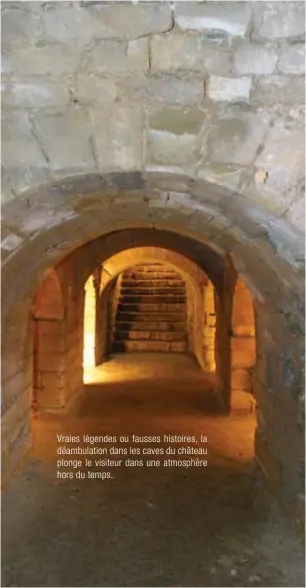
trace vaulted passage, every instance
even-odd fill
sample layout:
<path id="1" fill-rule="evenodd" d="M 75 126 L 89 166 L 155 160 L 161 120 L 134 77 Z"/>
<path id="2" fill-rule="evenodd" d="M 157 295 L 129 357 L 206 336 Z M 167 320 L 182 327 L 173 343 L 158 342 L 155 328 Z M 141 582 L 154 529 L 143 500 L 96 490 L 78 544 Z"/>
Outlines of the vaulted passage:
<path id="1" fill-rule="evenodd" d="M 38 537 L 45 533 L 57 545 L 45 564 L 52 582 L 66 585 L 90 582 L 105 585 L 115 582 L 121 585 L 128 576 L 130 584 L 161 584 L 226 585 L 230 580 L 227 567 L 215 571 L 215 561 L 222 561 L 221 534 L 233 570 L 238 566 L 242 556 L 247 563 L 253 545 L 268 545 L 273 581 L 280 585 L 301 584 L 301 551 L 291 549 L 292 531 L 277 510 L 263 482 L 281 501 L 284 483 L 292 500 L 288 513 L 300 513 L 296 490 L 301 482 L 294 466 L 303 458 L 301 440 L 296 434 L 294 450 L 278 434 L 280 424 L 268 405 L 278 397 L 269 395 L 269 387 L 278 385 L 278 371 L 271 370 L 271 338 L 289 350 L 296 344 L 286 326 L 283 311 L 289 287 L 283 289 L 282 314 L 266 303 L 254 285 L 260 268 L 271 289 L 276 277 L 262 265 L 255 265 L 253 277 L 238 274 L 232 257 L 194 235 L 185 235 L 176 227 L 127 227 L 78 243 L 67 230 L 65 219 L 62 228 L 64 241 L 71 239 L 71 250 L 52 263 L 37 251 L 27 259 L 41 266 L 40 278 L 34 281 L 31 273 L 11 272 L 23 250 L 8 258 L 4 276 L 16 279 L 15 297 L 5 297 L 3 457 L 6 507 L 4 521 L 6 532 L 5 556 L 7 582 L 40 583 L 36 572 L 43 564 L 36 549 L 34 558 L 26 548 L 29 565 L 25 569 L 13 561 L 23 562 L 24 542 L 16 539 L 19 522 L 24 516 L 24 503 L 17 498 L 25 492 L 35 500 L 24 530 L 28 537 L 34 519 L 40 520 Z M 102 433 L 115 439 L 112 453 L 95 473 L 110 479 L 89 478 L 84 460 L 77 476 L 68 459 L 69 454 L 58 455 L 58 435 L 80 437 L 79 450 L 88 447 L 87 436 L 98 436 Z M 129 447 L 136 451 L 133 436 L 160 439 L 144 448 L 160 452 L 147 461 L 131 455 L 122 459 L 120 439 L 128 439 Z M 58 501 L 65 505 L 68 527 L 76 507 L 78 524 L 69 532 L 69 555 L 65 546 L 65 532 L 57 515 Z M 161 573 L 146 564 L 135 574 L 134 553 L 146 558 L 147 549 L 163 565 Z M 129 537 L 134 536 L 134 547 L 127 547 L 127 537 L 118 543 L 112 530 L 118 523 L 129 518 Z M 167 454 L 169 436 L 187 439 L 174 449 L 196 464 L 185 470 L 179 454 Z M 103 547 L 104 558 L 96 565 L 96 548 L 88 549 L 80 539 L 89 523 L 91 540 Z M 259 547 L 254 553 L 263 586 L 270 583 L 270 573 Z M 207 468 L 196 467 L 202 457 L 196 454 L 202 434 L 207 435 Z M 158 556 L 160 545 L 171 543 L 169 534 L 177 536 L 167 561 Z M 52 525 L 37 513 L 39 503 L 45 510 L 45 486 L 49 486 L 47 518 L 58 522 Z M 247 585 L 253 573 L 254 563 L 244 565 L 240 581 Z M 282 551 L 271 549 L 270 521 L 274 527 L 273 544 L 278 545 L 277 536 L 286 537 Z M 70 554 L 81 562 L 85 552 L 89 565 L 87 573 L 73 565 Z M 51 574 L 53 557 L 58 561 L 65 554 L 56 579 Z M 295 573 L 287 570 L 288 557 L 295 562 Z M 248 268 L 254 263 L 254 248 L 249 251 Z M 121 557 L 120 571 L 110 562 Z M 90 511 L 83 506 L 90 492 Z M 286 415 L 287 430 L 292 417 L 289 409 Z M 203 560 L 203 542 L 210 545 Z M 279 290 L 275 290 L 274 304 L 278 304 Z M 182 565 L 177 563 L 177 553 L 182 553 Z M 117 547 L 108 547 L 110 536 Z M 72 505 L 65 492 L 75 497 Z M 150 524 L 142 526 L 148 515 Z M 161 521 L 168 520 L 167 531 Z M 16 475 L 23 469 L 26 477 Z M 33 244 L 25 241 L 25 250 Z M 33 459 L 25 466 L 28 455 Z"/>
<path id="2" fill-rule="evenodd" d="M 299 540 L 304 533 L 305 455 L 305 377 L 304 70 L 305 15 L 303 2 L 169 2 L 127 2 L 2 2 L 2 149 L 2 330 L 2 479 L 3 483 L 2 584 L 9 586 L 304 586 L 304 556 Z"/>

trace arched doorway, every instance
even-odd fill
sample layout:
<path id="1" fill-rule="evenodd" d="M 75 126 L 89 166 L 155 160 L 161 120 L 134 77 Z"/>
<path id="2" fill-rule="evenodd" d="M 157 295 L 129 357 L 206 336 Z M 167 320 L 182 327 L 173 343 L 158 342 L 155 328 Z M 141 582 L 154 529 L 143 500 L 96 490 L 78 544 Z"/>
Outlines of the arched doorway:
<path id="1" fill-rule="evenodd" d="M 256 349 L 258 359 L 255 370 L 256 398 L 262 418 L 258 424 L 256 439 L 257 457 L 279 496 L 286 495 L 286 505 L 291 513 L 299 511 L 296 498 L 300 493 L 300 463 L 303 459 L 302 435 L 296 425 L 302 420 L 300 398 L 303 388 L 302 336 L 303 326 L 303 289 L 300 275 L 281 253 L 287 251 L 288 234 L 284 237 L 282 221 L 278 220 L 268 238 L 256 219 L 271 218 L 271 214 L 254 204 L 248 209 L 242 196 L 238 194 L 231 199 L 214 186 L 175 175 L 133 172 L 106 176 L 84 176 L 63 181 L 47 189 L 29 192 L 26 197 L 18 199 L 18 218 L 22 219 L 21 234 L 28 222 L 31 238 L 26 237 L 12 248 L 3 263 L 3 357 L 2 370 L 5 413 L 3 419 L 7 429 L 11 413 L 7 410 L 12 404 L 11 388 L 15 387 L 15 405 L 26 383 L 25 366 L 30 365 L 32 344 L 27 321 L 37 289 L 42 282 L 46 271 L 65 259 L 71 262 L 79 247 L 77 268 L 82 273 L 74 278 L 83 285 L 98 263 L 130 245 L 134 238 L 131 230 L 142 236 L 147 231 L 146 239 L 158 239 L 159 246 L 164 246 L 166 238 L 177 252 L 184 250 L 187 257 L 198 260 L 200 267 L 205 260 L 205 271 L 213 283 L 220 300 L 216 312 L 222 319 L 216 323 L 216 345 L 221 377 L 220 394 L 226 401 L 230 396 L 230 341 L 231 299 L 227 296 L 230 281 L 234 285 L 238 271 L 250 288 L 256 309 Z M 7 225 L 17 227 L 15 201 L 6 204 L 3 211 Z M 290 232 L 290 250 L 292 258 L 300 256 L 300 237 Z M 281 433 L 286 414 L 286 432 L 291 431 L 295 441 L 294 452 Z M 39 214 L 39 228 L 33 227 L 31 206 L 35 204 L 35 214 Z M 10 453 L 22 454 L 24 444 L 10 446 Z M 92 267 L 84 266 L 84 259 L 90 250 Z M 82 353 L 82 339 L 78 335 L 76 340 L 81 342 L 76 358 Z M 4 234 L 4 247 L 13 246 Z M 81 369 L 73 379 L 76 388 Z M 163 195 L 166 190 L 168 195 L 166 209 Z M 274 475 L 275 471 L 282 472 L 282 479 Z M 222 331 L 223 345 L 218 345 Z M 27 259 L 27 267 L 22 263 L 25 255 Z M 277 235 L 278 248 L 273 247 Z M 55 213 L 50 216 L 50 205 Z M 284 358 L 280 367 L 279 356 Z M 73 202 L 77 193 L 77 205 Z"/>

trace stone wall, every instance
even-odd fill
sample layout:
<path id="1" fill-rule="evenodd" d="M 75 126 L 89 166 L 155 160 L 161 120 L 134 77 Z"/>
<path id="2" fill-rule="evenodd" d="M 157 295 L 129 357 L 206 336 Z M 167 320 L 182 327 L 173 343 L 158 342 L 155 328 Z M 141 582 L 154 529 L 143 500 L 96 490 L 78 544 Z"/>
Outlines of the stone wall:
<path id="1" fill-rule="evenodd" d="M 8 201 L 24 190 L 58 178 L 76 174 L 138 169 L 173 171 L 183 173 L 243 192 L 247 198 L 260 202 L 299 228 L 303 228 L 303 188 L 304 152 L 303 114 L 304 94 L 304 6 L 302 2 L 207 2 L 114 2 L 18 2 L 2 4 L 3 51 L 2 104 L 3 198 Z"/>
<path id="2" fill-rule="evenodd" d="M 48 273 L 37 294 L 32 312 L 34 335 L 33 358 L 33 403 L 36 410 L 61 408 L 65 405 L 67 357 L 67 342 L 66 338 L 67 324 L 65 318 L 65 306 L 62 296 L 61 285 L 57 274 L 54 270 Z"/>
<path id="3" fill-rule="evenodd" d="M 215 358 L 216 336 L 216 318 L 215 299 L 216 293 L 212 283 L 209 281 L 204 288 L 203 297 L 203 309 L 202 313 L 203 335 L 203 346 L 205 361 L 205 370 L 211 372 L 215 372 L 216 366 Z"/>
<path id="4" fill-rule="evenodd" d="M 258 420 L 255 448 L 259 463 L 294 523 L 303 529 L 300 504 L 304 490 L 304 212 L 304 92 L 303 67 L 304 2 L 216 2 L 197 3 L 42 3 L 26 2 L 2 3 L 3 18 L 2 135 L 2 195 L 3 199 L 2 254 L 2 393 L 4 469 L 9 472 L 21 461 L 30 443 L 30 409 L 33 367 L 33 332 L 29 317 L 33 302 L 47 272 L 66 258 L 73 268 L 71 299 L 81 315 L 82 301 L 77 294 L 97 265 L 122 250 L 137 246 L 165 247 L 185 256 L 204 271 L 216 288 L 216 364 L 222 368 L 221 390 L 225 405 L 229 406 L 231 361 L 230 353 L 231 305 L 238 271 L 253 296 L 256 321 L 256 361 L 254 381 Z M 80 343 L 80 366 L 82 336 L 71 323 L 71 339 Z"/>
<path id="5" fill-rule="evenodd" d="M 234 291 L 233 300 L 231 330 L 231 408 L 236 411 L 253 412 L 255 402 L 253 394 L 253 387 L 254 369 L 256 361 L 256 350 L 255 327 L 253 304 L 252 296 L 242 279 L 238 278 Z"/>

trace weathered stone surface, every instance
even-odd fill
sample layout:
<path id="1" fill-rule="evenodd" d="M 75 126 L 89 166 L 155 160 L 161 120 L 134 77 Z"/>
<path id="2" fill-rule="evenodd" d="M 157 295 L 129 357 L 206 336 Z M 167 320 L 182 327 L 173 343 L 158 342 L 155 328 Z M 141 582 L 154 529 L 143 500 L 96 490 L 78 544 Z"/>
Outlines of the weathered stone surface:
<path id="1" fill-rule="evenodd" d="M 149 103 L 163 103 L 169 105 L 193 105 L 198 104 L 202 101 L 204 94 L 204 87 L 202 79 L 182 79 L 172 76 L 152 76 L 148 77 L 140 76 L 122 80 L 118 82 L 119 91 L 122 98 L 127 98 L 132 101 L 138 101 L 143 100 Z"/>
<path id="2" fill-rule="evenodd" d="M 100 2 L 94 6 L 89 5 L 83 9 L 88 11 L 96 21 L 97 33 L 98 38 L 119 38 L 132 39 L 151 34 L 155 34 L 165 32 L 171 28 L 172 24 L 171 5 L 167 2 L 163 3 L 153 2 L 141 2 L 135 5 L 132 3 L 122 2 L 113 4 Z"/>
<path id="3" fill-rule="evenodd" d="M 149 131 L 148 136 L 146 161 L 149 165 L 153 164 L 169 166 L 170 165 L 188 165 L 196 163 L 196 141 L 195 136 L 186 134 L 178 135 L 172 134 L 168 132 L 158 131 Z"/>
<path id="4" fill-rule="evenodd" d="M 4 7 L 1 18 L 1 39 L 3 46 L 7 48 L 22 44 L 33 44 L 41 38 L 42 34 L 42 24 L 39 15 L 34 12 L 22 9 L 12 9 L 11 2 L 7 2 L 2 6 Z"/>
<path id="5" fill-rule="evenodd" d="M 252 81 L 250 77 L 234 78 L 228 78 L 212 75 L 208 82 L 208 91 L 207 93 L 208 97 L 217 102 L 249 102 L 251 88 L 252 86 Z"/>
<path id="6" fill-rule="evenodd" d="M 95 170 L 95 164 L 91 147 L 89 142 L 90 132 L 90 128 L 87 120 L 83 112 L 80 108 L 74 108 L 72 109 L 50 114 L 42 114 L 35 118 L 35 127 L 42 146 L 48 158 L 50 167 L 54 170 L 74 170 L 74 174 L 81 170 Z"/>
<path id="7" fill-rule="evenodd" d="M 254 160 L 257 150 L 264 138 L 268 130 L 269 118 L 267 115 L 244 112 L 237 109 L 224 115 L 218 119 L 214 127 L 209 135 L 209 149 L 211 161 L 215 162 L 242 165 L 248 165 Z"/>
<path id="8" fill-rule="evenodd" d="M 10 52 L 5 52 L 6 65 L 6 69 L 14 73 L 21 75 L 58 75 L 74 73 L 77 69 L 81 58 L 81 53 L 75 47 L 58 44 L 52 45 L 41 45 L 33 47 L 20 48 Z"/>
<path id="9" fill-rule="evenodd" d="M 117 96 L 117 86 L 115 80 L 108 78 L 100 78 L 93 74 L 79 74 L 76 78 L 76 83 L 74 87 L 72 87 L 72 91 L 74 98 L 82 104 L 103 104 L 111 102 L 114 102 Z"/>
<path id="10" fill-rule="evenodd" d="M 199 179 L 203 179 L 214 184 L 220 185 L 230 189 L 231 190 L 235 190 L 238 186 L 243 172 L 243 168 L 224 164 L 205 164 L 205 160 L 200 166 L 197 171 L 197 176 Z"/>
<path id="11" fill-rule="evenodd" d="M 149 39 L 144 38 L 133 40 L 128 42 L 127 53 L 128 66 L 131 71 L 147 71 L 149 68 Z"/>
<path id="12" fill-rule="evenodd" d="M 168 33 L 167 35 L 160 35 L 152 38 L 151 45 L 152 64 L 151 67 L 153 72 L 164 71 L 185 70 L 198 71 L 204 73 L 213 73 L 221 75 L 230 75 L 232 66 L 231 59 L 231 51 L 227 46 L 220 44 L 210 43 L 206 40 L 201 35 Z"/>
<path id="13" fill-rule="evenodd" d="M 256 169 L 263 170 L 266 174 L 261 182 L 257 176 L 256 178 L 257 182 L 244 188 L 254 198 L 265 198 L 268 206 L 283 212 L 287 210 L 300 190 L 298 186 L 304 175 L 304 133 L 302 129 L 298 128 L 288 128 L 284 122 L 278 121 L 268 134 L 264 149 L 255 162 Z"/>
<path id="14" fill-rule="evenodd" d="M 235 56 L 235 73 L 238 75 L 252 74 L 259 75 L 264 75 L 273 73 L 276 67 L 277 59 L 277 50 L 273 47 L 258 43 L 252 43 L 250 44 L 241 45 L 236 49 Z"/>
<path id="15" fill-rule="evenodd" d="M 10 171 L 14 170 L 19 173 L 21 167 L 22 174 L 26 168 L 36 167 L 47 168 L 48 166 L 42 150 L 32 132 L 31 126 L 29 121 L 25 114 L 21 113 L 15 113 L 15 115 L 5 117 L 2 121 L 2 161 L 10 176 Z"/>
<path id="16" fill-rule="evenodd" d="M 43 25 L 44 38 L 49 42 L 58 42 L 68 44 L 72 42 L 77 44 L 84 45 L 94 38 L 97 33 L 98 28 L 95 20 L 88 11 L 82 9 L 75 3 L 65 6 L 60 1 L 55 8 L 43 10 L 39 11 Z"/>
<path id="17" fill-rule="evenodd" d="M 294 105 L 299 104 L 304 104 L 305 100 L 305 89 L 304 78 L 300 76 L 296 76 L 293 78 L 289 76 L 274 75 L 272 76 L 262 77 L 257 79 L 255 86 L 252 92 L 252 99 L 255 104 L 266 106 L 272 106 L 276 103 L 290 104 Z"/>
<path id="18" fill-rule="evenodd" d="M 181 29 L 186 30 L 219 31 L 232 36 L 245 36 L 251 17 L 251 5 L 247 2 L 214 2 L 175 2 L 175 21 Z"/>
<path id="19" fill-rule="evenodd" d="M 100 104 L 112 102 L 117 98 L 117 86 L 115 80 L 108 78 L 101 78 L 93 74 L 79 74 L 76 78 L 76 83 L 72 90 L 74 98 L 78 100 L 80 103 L 92 105 L 96 103 Z"/>
<path id="20" fill-rule="evenodd" d="M 201 71 L 201 56 L 199 52 L 200 43 L 200 39 L 198 35 L 181 35 L 170 33 L 166 35 L 159 35 L 152 38 L 151 43 L 151 66 L 153 72 L 175 70 L 188 70 L 188 69 Z"/>
<path id="21" fill-rule="evenodd" d="M 256 167 L 265 169 L 269 173 L 277 168 L 293 172 L 302 171 L 304 163 L 304 133 L 299 129 L 288 129 L 282 121 L 278 121 L 276 125 L 271 129 L 268 135 L 264 150 L 262 152 L 256 160 Z"/>
<path id="22" fill-rule="evenodd" d="M 138 107 L 128 106 L 127 107 L 118 105 L 107 111 L 100 109 L 91 110 L 90 115 L 92 126 L 96 157 L 101 170 L 109 169 L 136 169 L 142 167 L 142 141 L 143 119 L 142 109 Z"/>
<path id="23" fill-rule="evenodd" d="M 52 80 L 38 78 L 30 80 L 25 78 L 13 82 L 9 93 L 10 101 L 10 106 L 15 106 L 27 108 L 61 107 L 69 105 L 70 100 L 70 96 L 67 83 L 61 80 Z"/>
<path id="24" fill-rule="evenodd" d="M 232 373 L 231 383 L 232 389 L 239 390 L 252 390 L 252 375 L 250 370 L 244 369 L 235 369 Z"/>
<path id="25" fill-rule="evenodd" d="M 147 39 L 140 39 L 126 43 L 126 42 L 111 40 L 102 41 L 93 47 L 83 65 L 84 70 L 92 72 L 97 72 L 122 73 L 128 71 L 147 71 L 149 66 L 149 60 L 148 43 Z"/>
<path id="26" fill-rule="evenodd" d="M 305 28 L 305 11 L 303 2 L 293 2 L 279 1 L 277 2 L 255 2 L 254 6 L 253 27 L 253 33 L 254 37 L 259 37 L 268 39 L 289 38 L 296 38 L 304 34 Z"/>
<path id="27" fill-rule="evenodd" d="M 286 219 L 296 227 L 303 233 L 305 233 L 305 219 L 306 215 L 305 208 L 305 196 L 303 193 L 302 197 L 294 201 L 289 208 L 288 212 L 286 214 Z"/>
<path id="28" fill-rule="evenodd" d="M 305 70 L 305 45 L 301 43 L 293 43 L 295 44 L 283 46 L 280 53 L 280 58 L 278 64 L 278 69 L 280 73 L 287 74 L 304 74 Z"/>
<path id="29" fill-rule="evenodd" d="M 206 109 L 202 109 L 197 107 L 165 107 L 157 110 L 148 115 L 148 123 L 151 129 L 159 131 L 164 131 L 173 134 L 181 135 L 186 133 L 191 135 L 196 134 L 200 131 L 202 127 L 206 125 L 210 117 L 210 111 Z"/>

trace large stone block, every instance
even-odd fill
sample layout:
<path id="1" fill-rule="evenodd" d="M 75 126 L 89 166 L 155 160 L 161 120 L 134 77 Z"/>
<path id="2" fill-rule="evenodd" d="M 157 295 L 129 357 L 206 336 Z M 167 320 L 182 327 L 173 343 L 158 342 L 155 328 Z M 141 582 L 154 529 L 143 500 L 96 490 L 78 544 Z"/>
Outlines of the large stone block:
<path id="1" fill-rule="evenodd" d="M 199 30 L 206 31 L 210 33 L 217 32 L 232 36 L 244 36 L 248 28 L 251 17 L 251 5 L 247 2 L 185 2 L 175 2 L 175 22 L 182 30 Z"/>
<path id="2" fill-rule="evenodd" d="M 66 363 L 66 354 L 63 352 L 58 352 L 45 353 L 39 350 L 36 356 L 36 364 L 38 372 L 47 372 L 64 371 Z"/>
<path id="3" fill-rule="evenodd" d="M 239 185 L 244 168 L 225 164 L 208 163 L 204 160 L 200 165 L 197 170 L 197 176 L 199 179 L 203 179 L 214 184 L 228 188 L 231 191 L 237 189 L 238 185 Z"/>
<path id="4" fill-rule="evenodd" d="M 150 165 L 154 164 L 167 166 L 170 165 L 196 165 L 198 148 L 197 144 L 196 137 L 188 134 L 178 135 L 162 131 L 149 131 L 148 134 L 147 144 L 146 163 Z"/>
<path id="5" fill-rule="evenodd" d="M 115 80 L 108 78 L 101 78 L 93 74 L 79 74 L 76 78 L 76 83 L 72 90 L 74 96 L 80 103 L 89 105 L 110 103 L 108 102 L 114 102 L 117 96 L 117 88 Z"/>
<path id="6" fill-rule="evenodd" d="M 71 45 L 67 46 L 60 44 L 47 45 L 29 46 L 25 48 L 18 48 L 18 50 L 10 51 L 5 54 L 6 62 L 6 67 L 8 71 L 14 74 L 28 76 L 43 75 L 62 75 L 75 73 L 81 60 L 81 51 Z"/>
<path id="7" fill-rule="evenodd" d="M 267 46 L 263 44 L 255 43 L 249 43 L 237 47 L 235 54 L 235 73 L 238 75 L 252 74 L 259 75 L 264 75 L 273 73 L 276 67 L 278 56 L 276 49 L 271 46 Z"/>
<path id="8" fill-rule="evenodd" d="M 255 411 L 255 401 L 251 394 L 243 390 L 237 390 L 232 390 L 231 397 L 231 412 L 242 415 L 253 414 Z"/>
<path id="9" fill-rule="evenodd" d="M 291 45 L 285 45 L 281 48 L 280 57 L 278 64 L 278 69 L 280 73 L 285 74 L 304 74 L 305 70 L 305 45 L 301 43 L 295 43 Z"/>
<path id="10" fill-rule="evenodd" d="M 280 1 L 276 2 L 255 2 L 254 6 L 253 25 L 253 36 L 274 40 L 282 38 L 297 38 L 304 34 L 305 30 L 305 10 L 304 3 L 296 1 L 295 2 Z"/>
<path id="11" fill-rule="evenodd" d="M 26 2 L 23 9 L 22 3 L 20 4 L 20 8 L 11 8 L 11 2 L 8 2 L 2 5 L 1 26 L 1 40 L 3 49 L 5 50 L 9 48 L 13 49 L 13 46 L 33 44 L 39 41 L 42 35 L 42 24 L 39 15 L 34 12 L 24 9 L 26 6 Z"/>
<path id="12" fill-rule="evenodd" d="M 129 41 L 127 49 L 127 54 L 128 66 L 130 71 L 149 71 L 149 39 L 143 38 Z"/>
<path id="13" fill-rule="evenodd" d="M 207 41 L 202 35 L 169 33 L 166 35 L 161 35 L 152 38 L 151 45 L 151 66 L 153 72 L 184 70 L 198 71 L 204 73 L 213 73 L 221 75 L 230 75 L 232 66 L 231 59 L 231 52 L 228 46 Z"/>
<path id="14" fill-rule="evenodd" d="M 263 169 L 267 173 L 265 184 L 258 186 L 262 193 L 279 203 L 282 204 L 282 194 L 286 193 L 285 195 L 287 204 L 293 200 L 295 187 L 299 176 L 303 174 L 305 154 L 305 143 L 303 130 L 299 128 L 288 128 L 285 122 L 279 121 L 270 131 L 265 144 L 265 148 L 256 160 L 255 164 L 258 169 Z"/>
<path id="15" fill-rule="evenodd" d="M 184 80 L 174 76 L 168 76 L 164 75 L 156 76 L 153 75 L 149 77 L 135 75 L 118 82 L 119 92 L 120 96 L 134 102 L 144 101 L 155 104 L 162 103 L 166 105 L 193 105 L 198 104 L 203 100 L 204 94 L 204 89 L 203 80 L 196 78 Z"/>
<path id="16" fill-rule="evenodd" d="M 108 169 L 136 169 L 142 167 L 142 143 L 143 121 L 143 114 L 142 109 L 136 106 L 118 106 L 108 110 L 98 109 L 91 109 L 90 115 L 94 140 L 96 156 L 101 170 Z"/>
<path id="17" fill-rule="evenodd" d="M 40 16 L 42 21 L 44 37 L 48 43 L 52 43 L 56 42 L 68 44 L 73 43 L 80 45 L 84 45 L 92 40 L 96 35 L 98 31 L 98 27 L 96 21 L 88 11 L 79 7 L 77 3 L 73 3 L 64 7 L 63 2 L 58 2 L 56 6 L 48 7 L 39 11 Z"/>
<path id="18" fill-rule="evenodd" d="M 200 48 L 200 37 L 197 35 L 181 35 L 170 33 L 166 35 L 159 35 L 152 38 L 151 43 L 151 66 L 153 72 L 175 70 L 196 70 L 201 71 L 202 67 Z"/>
<path id="19" fill-rule="evenodd" d="M 263 140 L 269 128 L 269 119 L 267 115 L 263 114 L 257 114 L 243 111 L 239 109 L 235 111 L 234 109 L 218 119 L 208 138 L 208 147 L 210 154 L 211 162 L 221 162 L 226 164 L 247 165 L 253 161 L 259 146 Z"/>
<path id="20" fill-rule="evenodd" d="M 48 158 L 50 167 L 54 170 L 68 170 L 75 173 L 80 173 L 80 171 L 92 171 L 96 170 L 92 149 L 90 143 L 90 126 L 84 113 L 81 108 L 75 108 L 50 114 L 41 114 L 36 117 L 34 123 L 42 146 Z"/>
<path id="21" fill-rule="evenodd" d="M 255 348 L 255 338 L 251 337 L 232 337 L 231 340 L 232 365 L 232 369 L 237 368 L 250 368 L 254 366 L 255 362 L 256 353 Z"/>
<path id="22" fill-rule="evenodd" d="M 131 2 L 110 3 L 100 2 L 92 5 L 86 3 L 83 9 L 89 12 L 95 21 L 96 31 L 97 38 L 111 38 L 134 39 L 138 37 L 165 32 L 171 28 L 172 22 L 171 6 L 169 2 L 140 2 L 135 5 Z"/>
<path id="23" fill-rule="evenodd" d="M 31 125 L 28 118 L 25 113 L 18 113 L 6 115 L 2 120 L 1 130 L 2 132 L 2 158 L 4 166 L 8 168 L 13 167 L 18 165 L 23 166 L 35 165 L 40 166 L 46 166 L 46 160 L 39 144 L 33 134 Z"/>
<path id="24" fill-rule="evenodd" d="M 38 391 L 37 397 L 37 401 L 40 407 L 44 409 L 62 409 L 65 405 L 65 396 L 64 389 L 50 389 L 46 388 Z"/>
<path id="25" fill-rule="evenodd" d="M 253 378 L 252 377 L 252 371 L 247 369 L 233 369 L 231 375 L 231 386 L 232 390 L 238 390 L 251 391 L 252 389 Z"/>
<path id="26" fill-rule="evenodd" d="M 213 113 L 213 109 L 207 109 L 196 107 L 162 107 L 148 114 L 148 123 L 150 128 L 156 130 L 178 135 L 187 134 L 191 135 L 198 134 L 203 126 L 205 126 Z"/>
<path id="27" fill-rule="evenodd" d="M 23 78 L 11 82 L 10 102 L 9 106 L 16 106 L 22 108 L 63 107 L 68 105 L 70 101 L 70 96 L 67 82 L 63 82 L 62 80 L 55 80 L 51 81 L 44 77 L 45 78 L 37 78 L 30 80 Z"/>
<path id="28" fill-rule="evenodd" d="M 42 389 L 55 390 L 63 389 L 65 387 L 64 374 L 61 372 L 43 372 L 41 376 L 41 381 Z"/>
<path id="29" fill-rule="evenodd" d="M 228 78 L 215 75 L 212 75 L 208 82 L 208 89 L 207 94 L 210 99 L 217 102 L 232 102 L 241 103 L 245 102 L 248 103 L 250 99 L 250 94 L 252 86 L 252 80 L 250 77 L 232 78 Z"/>
<path id="30" fill-rule="evenodd" d="M 102 73 L 123 73 L 129 71 L 147 71 L 149 67 L 149 48 L 147 39 L 137 39 L 128 43 L 114 40 L 105 40 L 100 42 L 92 48 L 84 62 L 82 68 L 88 71 Z"/>
<path id="31" fill-rule="evenodd" d="M 304 77 L 300 76 L 296 76 L 293 78 L 289 76 L 274 75 L 272 76 L 260 77 L 257 80 L 252 93 L 252 101 L 256 104 L 262 106 L 273 106 L 281 103 L 291 105 L 305 104 L 305 88 Z"/>

